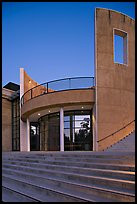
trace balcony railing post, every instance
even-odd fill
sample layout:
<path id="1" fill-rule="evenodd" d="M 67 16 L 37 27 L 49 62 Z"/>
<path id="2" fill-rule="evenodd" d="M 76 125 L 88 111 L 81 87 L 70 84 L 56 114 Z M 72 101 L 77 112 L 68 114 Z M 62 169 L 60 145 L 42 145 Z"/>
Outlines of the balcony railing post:
<path id="1" fill-rule="evenodd" d="M 24 94 L 22 97 L 22 106 L 24 103 Z"/>
<path id="2" fill-rule="evenodd" d="M 71 79 L 69 77 L 69 89 L 71 89 Z"/>
<path id="3" fill-rule="evenodd" d="M 47 94 L 48 92 L 48 82 L 47 84 Z"/>
<path id="4" fill-rule="evenodd" d="M 21 96 L 21 107 L 22 105 L 23 98 Z"/>
<path id="5" fill-rule="evenodd" d="M 93 87 L 95 85 L 94 82 L 94 78 L 92 78 Z"/>
<path id="6" fill-rule="evenodd" d="M 32 98 L 32 89 L 30 90 L 31 92 L 31 100 Z"/>
<path id="7" fill-rule="evenodd" d="M 94 76 L 93 79 L 94 83 L 93 86 L 97 86 L 94 84 L 96 83 L 95 78 Z"/>

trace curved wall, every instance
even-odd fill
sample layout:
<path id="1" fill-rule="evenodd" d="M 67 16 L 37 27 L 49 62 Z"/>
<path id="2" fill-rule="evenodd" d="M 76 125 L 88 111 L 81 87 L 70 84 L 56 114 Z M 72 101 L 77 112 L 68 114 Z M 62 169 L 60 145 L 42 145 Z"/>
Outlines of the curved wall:
<path id="1" fill-rule="evenodd" d="M 95 15 L 95 70 L 96 92 L 96 113 L 95 117 L 96 125 L 96 140 L 99 140 L 116 131 L 135 119 L 135 21 L 129 17 L 125 15 L 112 10 L 97 8 Z M 127 34 L 127 44 L 124 48 L 125 50 L 125 55 L 127 55 L 127 63 L 126 61 L 122 64 L 114 62 L 114 34 L 115 30 L 118 35 L 119 32 Z M 96 149 L 100 150 L 104 149 L 112 144 L 117 141 L 124 136 L 125 132 L 122 134 L 116 136 L 118 137 L 112 137 L 101 142 L 96 142 Z M 133 127 L 129 128 L 128 132 Z M 126 47 L 127 45 L 127 54 L 126 51 Z"/>
<path id="2" fill-rule="evenodd" d="M 37 88 L 35 88 L 35 94 L 33 91 L 33 97 L 34 97 L 41 94 L 43 91 L 46 91 L 46 88 L 43 86 L 42 85 L 40 86 L 37 85 L 41 85 L 40 84 L 39 84 L 36 82 L 24 71 L 24 93 L 31 89 L 37 86 L 38 86 Z M 24 101 L 26 101 L 30 99 L 31 97 L 30 92 L 27 92 L 29 93 L 24 96 Z"/>
<path id="3" fill-rule="evenodd" d="M 43 91 L 44 86 L 40 85 L 36 82 L 30 78 L 26 72 L 25 73 L 24 68 L 20 68 L 20 99 L 21 99 L 24 93 L 30 89 L 38 85 L 39 85 L 35 90 L 36 91 L 30 91 L 25 94 L 25 102 L 21 107 L 20 112 L 21 110 L 20 116 L 21 114 L 20 125 L 20 150 L 23 151 L 30 151 L 30 122 L 32 122 L 37 121 L 40 116 L 38 115 L 42 115 L 49 114 L 49 112 L 53 113 L 57 111 L 61 111 L 60 119 L 61 117 L 61 127 L 60 134 L 61 142 L 60 151 L 63 151 L 63 135 L 64 137 L 63 130 L 63 124 L 62 120 L 63 116 L 63 110 L 69 110 L 74 109 L 74 107 L 77 109 L 82 109 L 82 106 L 84 106 L 84 109 L 91 109 L 93 106 L 95 102 L 95 89 L 93 88 L 77 89 L 74 90 L 56 91 L 53 90 L 48 88 L 48 93 L 43 93 L 44 89 Z M 34 97 L 31 97 L 31 93 L 32 95 Z"/>
<path id="4" fill-rule="evenodd" d="M 90 105 L 94 104 L 95 100 L 94 91 L 96 90 L 92 89 L 86 89 L 82 90 L 68 90 L 64 91 L 56 92 L 51 93 L 42 95 L 32 99 L 28 101 L 22 106 L 21 113 L 21 119 L 24 121 L 26 121 L 27 117 L 28 117 L 32 114 L 38 111 L 50 108 L 61 107 L 65 107 L 65 106 L 85 104 Z"/>

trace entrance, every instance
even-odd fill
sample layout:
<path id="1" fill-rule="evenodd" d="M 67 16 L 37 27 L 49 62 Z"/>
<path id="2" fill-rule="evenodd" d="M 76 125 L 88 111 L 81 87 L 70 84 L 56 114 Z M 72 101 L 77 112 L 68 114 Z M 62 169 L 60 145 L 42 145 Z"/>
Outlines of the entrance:
<path id="1" fill-rule="evenodd" d="M 93 144 L 92 125 L 92 121 L 91 119 L 92 111 L 68 111 L 70 112 L 65 112 L 64 117 L 64 150 L 67 151 L 78 151 L 76 150 L 83 151 L 92 151 L 93 149 Z"/>
<path id="2" fill-rule="evenodd" d="M 35 122 L 31 122 L 30 125 L 30 151 L 39 151 L 40 149 L 39 134 L 39 123 Z"/>
<path id="3" fill-rule="evenodd" d="M 88 110 L 79 110 L 75 111 L 64 111 L 64 151 L 92 151 L 93 149 L 93 141 L 92 126 L 92 122 L 91 118 L 92 114 L 92 111 Z M 60 115 L 58 111 L 57 113 L 53 113 L 48 115 L 43 116 L 38 120 L 39 124 L 39 127 L 37 123 L 33 123 L 31 126 L 31 131 L 33 128 L 31 139 L 31 150 L 50 151 L 60 151 Z M 39 140 L 39 134 L 40 136 L 40 143 Z M 40 126 L 40 131 L 39 129 Z"/>
<path id="4" fill-rule="evenodd" d="M 60 149 L 60 118 L 59 113 L 54 113 L 52 114 L 46 115 L 39 118 L 40 130 L 40 151 L 59 151 Z"/>

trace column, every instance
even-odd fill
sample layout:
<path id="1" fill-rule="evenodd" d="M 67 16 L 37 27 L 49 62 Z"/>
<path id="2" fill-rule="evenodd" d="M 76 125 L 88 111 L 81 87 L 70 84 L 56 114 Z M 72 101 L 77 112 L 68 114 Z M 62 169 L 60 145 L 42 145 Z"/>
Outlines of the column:
<path id="1" fill-rule="evenodd" d="M 20 151 L 26 151 L 26 139 L 27 127 L 27 123 L 22 121 L 20 118 Z"/>
<path id="2" fill-rule="evenodd" d="M 27 119 L 27 128 L 26 141 L 26 147 L 27 151 L 30 151 L 30 122 L 28 117 Z"/>
<path id="3" fill-rule="evenodd" d="M 20 151 L 26 151 L 26 139 L 27 127 L 27 123 L 21 120 L 21 116 L 20 118 Z M 20 68 L 20 101 L 21 99 L 21 98 L 24 93 L 24 68 Z M 21 115 L 21 102 L 20 104 L 20 117 Z"/>
<path id="4" fill-rule="evenodd" d="M 97 132 L 97 127 L 96 116 L 97 118 L 96 113 L 96 103 L 93 107 L 92 116 L 92 120 L 93 134 L 93 151 L 98 151 L 98 146 L 97 139 L 98 141 Z"/>
<path id="5" fill-rule="evenodd" d="M 64 111 L 62 107 L 60 110 L 60 151 L 64 151 Z"/>

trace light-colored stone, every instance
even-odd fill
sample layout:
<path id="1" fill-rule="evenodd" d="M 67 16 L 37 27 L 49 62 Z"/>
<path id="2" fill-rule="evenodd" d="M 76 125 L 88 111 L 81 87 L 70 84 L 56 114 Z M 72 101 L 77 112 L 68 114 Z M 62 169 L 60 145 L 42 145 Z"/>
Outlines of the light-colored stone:
<path id="1" fill-rule="evenodd" d="M 135 119 L 134 115 L 135 109 L 135 64 L 134 60 L 135 52 L 134 54 L 135 43 L 135 39 L 134 20 L 127 16 L 121 13 L 114 11 L 106 9 L 97 8 L 95 18 L 95 50 L 96 88 L 96 117 L 96 124 L 98 132 L 97 138 L 100 140 L 110 134 L 118 130 L 118 128 L 122 128 L 122 127 Z M 114 31 L 121 35 L 122 32 L 127 33 L 127 65 L 124 64 L 114 63 L 114 45 L 113 38 Z M 107 139 L 102 141 L 98 143 L 98 150 L 100 150 L 119 140 L 123 136 L 124 138 L 124 131 L 119 135 L 115 136 L 115 139 Z M 126 110 L 123 112 L 123 108 Z"/>

